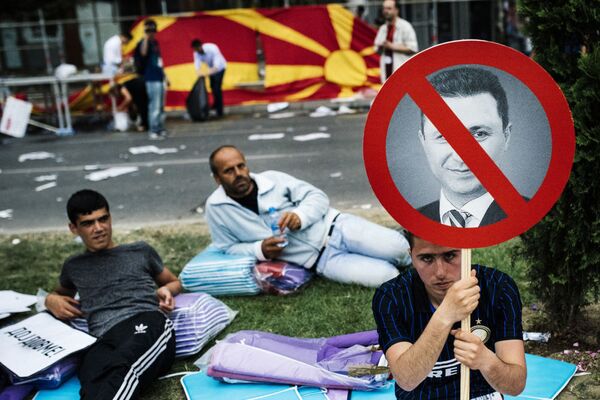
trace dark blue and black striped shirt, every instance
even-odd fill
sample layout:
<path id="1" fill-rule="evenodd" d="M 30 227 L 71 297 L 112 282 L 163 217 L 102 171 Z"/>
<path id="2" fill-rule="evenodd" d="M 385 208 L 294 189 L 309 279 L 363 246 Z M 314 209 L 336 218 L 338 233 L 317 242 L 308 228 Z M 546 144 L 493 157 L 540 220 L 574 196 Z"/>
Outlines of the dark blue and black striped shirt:
<path id="1" fill-rule="evenodd" d="M 415 343 L 425 328 L 435 311 L 428 297 L 423 283 L 416 271 L 413 269 L 383 284 L 375 293 L 372 304 L 372 308 L 379 336 L 379 342 L 385 353 L 394 343 L 405 342 Z M 521 316 L 522 306 L 517 286 L 511 277 L 497 270 L 473 264 L 472 268 L 476 270 L 480 288 L 480 303 L 471 316 L 472 325 L 483 325 L 491 330 L 490 338 L 485 345 L 494 352 L 495 343 L 503 340 L 522 339 L 522 323 Z M 427 378 L 411 392 L 406 392 L 396 385 L 396 399 L 456 399 L 460 397 L 460 363 L 453 357 L 453 336 L 449 336 L 438 360 Z M 494 392 L 493 388 L 487 383 L 479 371 L 471 371 L 470 398 Z M 460 328 L 460 322 L 456 322 L 454 328 Z"/>

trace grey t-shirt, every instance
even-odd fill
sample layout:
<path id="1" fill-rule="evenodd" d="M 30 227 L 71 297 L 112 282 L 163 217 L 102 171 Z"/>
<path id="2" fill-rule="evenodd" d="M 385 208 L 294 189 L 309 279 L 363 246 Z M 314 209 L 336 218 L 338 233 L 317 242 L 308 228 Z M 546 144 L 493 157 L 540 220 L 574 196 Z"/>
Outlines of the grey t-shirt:
<path id="1" fill-rule="evenodd" d="M 63 266 L 59 281 L 64 288 L 74 289 L 79 292 L 82 311 L 88 322 L 90 333 L 96 336 L 101 336 L 116 324 L 141 312 L 159 310 L 154 277 L 163 270 L 163 264 L 161 258 L 151 246 L 144 242 L 136 242 L 96 252 L 87 252 L 67 258 Z"/>

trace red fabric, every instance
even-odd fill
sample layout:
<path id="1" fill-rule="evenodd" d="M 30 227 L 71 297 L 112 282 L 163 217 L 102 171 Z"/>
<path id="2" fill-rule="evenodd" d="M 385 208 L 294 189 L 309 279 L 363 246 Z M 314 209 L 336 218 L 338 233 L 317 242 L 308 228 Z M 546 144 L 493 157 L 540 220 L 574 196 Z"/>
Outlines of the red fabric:
<path id="1" fill-rule="evenodd" d="M 224 16 L 218 16 L 202 13 L 197 13 L 190 16 L 179 17 L 175 22 L 158 32 L 156 36 L 160 43 L 164 67 L 193 63 L 193 56 L 190 44 L 194 38 L 217 44 L 230 66 L 235 63 L 257 64 L 257 32 Z M 331 53 L 340 50 L 336 33 L 330 18 L 327 6 L 306 6 L 297 7 L 253 10 L 261 15 L 287 27 L 313 40 Z M 317 91 L 299 100 L 336 98 L 340 93 L 341 87 L 326 80 L 324 76 L 307 79 L 299 79 L 280 85 L 259 89 L 244 89 L 238 88 L 223 90 L 224 103 L 229 106 L 249 102 L 268 102 L 289 100 L 288 96 L 294 96 L 311 85 L 323 84 Z M 324 66 L 327 60 L 325 56 L 299 46 L 294 42 L 288 42 L 269 34 L 260 33 L 264 57 L 266 65 L 297 66 Z M 358 53 L 372 46 L 376 31 L 361 20 L 354 18 L 353 30 L 351 36 L 350 50 Z M 169 90 L 166 99 L 166 106 L 172 108 L 184 108 L 188 92 Z M 368 56 L 362 56 L 368 69 L 379 68 L 379 55 L 373 54 Z M 357 91 L 379 82 L 377 77 L 367 76 L 365 86 L 351 88 Z M 229 10 L 226 14 L 230 16 L 241 15 L 248 16 L 245 10 Z M 189 78 L 191 88 L 196 78 L 191 74 Z M 232 73 L 235 68 L 231 66 L 225 76 Z M 280 34 L 275 36 L 286 37 L 283 29 Z M 70 96 L 75 100 L 80 93 Z M 137 24 L 144 23 L 141 17 Z M 91 104 L 87 101 L 80 104 Z"/>
<path id="2" fill-rule="evenodd" d="M 315 53 L 298 46 L 293 46 L 288 42 L 266 35 L 260 35 L 263 46 L 264 55 L 266 64 L 277 65 L 314 65 L 321 66 L 325 63 L 325 58 Z"/>
<path id="3" fill-rule="evenodd" d="M 255 31 L 222 17 L 202 14 L 198 14 L 190 17 L 181 17 L 174 23 L 156 35 L 161 47 L 161 53 L 165 67 L 175 65 L 193 62 L 193 51 L 191 47 L 191 41 L 196 38 L 208 43 L 215 43 L 219 48 L 227 61 L 256 63 L 256 46 Z"/>
<path id="4" fill-rule="evenodd" d="M 286 8 L 262 10 L 257 10 L 262 14 L 271 19 L 289 27 L 298 32 L 316 41 L 329 50 L 332 51 L 339 49 L 334 29 L 330 21 L 328 11 L 325 6 L 298 6 Z"/>

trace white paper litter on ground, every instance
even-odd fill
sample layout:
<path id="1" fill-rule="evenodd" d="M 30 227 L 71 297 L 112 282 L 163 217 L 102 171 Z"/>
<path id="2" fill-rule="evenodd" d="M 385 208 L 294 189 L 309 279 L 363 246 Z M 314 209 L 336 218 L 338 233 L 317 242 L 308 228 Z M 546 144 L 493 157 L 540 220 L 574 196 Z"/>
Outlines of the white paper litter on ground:
<path id="1" fill-rule="evenodd" d="M 30 311 L 29 307 L 37 302 L 37 297 L 33 295 L 29 295 L 20 293 L 10 290 L 0 290 L 0 314 L 9 313 L 26 312 Z"/>
<path id="2" fill-rule="evenodd" d="M 331 136 L 330 134 L 321 132 L 317 132 L 315 133 L 311 133 L 303 135 L 298 135 L 293 137 L 293 140 L 298 141 L 305 142 L 303 141 L 308 141 L 321 139 L 330 138 Z"/>
<path id="3" fill-rule="evenodd" d="M 269 119 L 281 119 L 294 117 L 297 114 L 294 112 L 280 112 L 282 113 L 273 114 L 269 115 Z"/>
<path id="4" fill-rule="evenodd" d="M 159 175 L 162 175 L 164 173 L 164 169 L 163 168 L 159 168 L 155 170 L 155 173 Z"/>
<path id="5" fill-rule="evenodd" d="M 0 218 L 5 219 L 12 219 L 12 217 L 13 209 L 6 209 L 0 211 Z"/>
<path id="6" fill-rule="evenodd" d="M 248 137 L 248 140 L 252 141 L 261 140 L 274 140 L 281 139 L 285 137 L 285 133 L 271 133 L 267 134 L 253 134 Z"/>
<path id="7" fill-rule="evenodd" d="M 336 115 L 336 112 L 330 108 L 326 106 L 319 106 L 315 111 L 309 114 L 309 116 L 315 118 L 317 117 L 334 116 Z"/>
<path id="8" fill-rule="evenodd" d="M 34 181 L 39 182 L 51 181 L 55 181 L 57 179 L 57 175 L 55 174 L 51 174 L 49 175 L 42 175 L 35 178 L 34 177 Z"/>
<path id="9" fill-rule="evenodd" d="M 283 110 L 289 107 L 289 103 L 287 102 L 280 102 L 276 103 L 272 103 L 267 105 L 267 111 L 270 113 L 272 113 Z"/>
<path id="10" fill-rule="evenodd" d="M 50 182 L 43 185 L 41 185 L 35 188 L 35 191 L 38 192 L 58 186 L 56 181 L 52 181 L 54 182 Z"/>
<path id="11" fill-rule="evenodd" d="M 41 152 L 36 152 L 26 153 L 19 156 L 18 160 L 20 163 L 31 160 L 39 160 L 51 158 L 55 158 L 55 154 L 43 151 Z"/>
<path id="12" fill-rule="evenodd" d="M 145 145 L 147 146 L 130 147 L 129 152 L 134 155 L 152 153 L 161 155 L 166 154 L 179 152 L 177 148 L 159 148 L 153 145 Z"/>
<path id="13" fill-rule="evenodd" d="M 140 169 L 137 167 L 113 167 L 104 170 L 93 172 L 85 176 L 85 179 L 95 182 L 130 173 L 138 171 Z"/>
<path id="14" fill-rule="evenodd" d="M 337 113 L 340 114 L 352 114 L 356 113 L 356 110 L 352 109 L 349 107 L 345 105 L 341 105 L 338 110 Z"/>
<path id="15" fill-rule="evenodd" d="M 100 166 L 98 165 L 85 165 L 84 168 L 85 171 L 91 171 L 100 169 Z"/>
<path id="16" fill-rule="evenodd" d="M 532 341 L 546 343 L 548 342 L 551 336 L 551 333 L 547 332 L 548 333 L 536 332 L 528 332 L 524 331 L 523 334 L 523 340 L 526 341 Z"/>
<path id="17" fill-rule="evenodd" d="M 21 243 L 21 240 L 19 238 L 15 238 L 11 241 L 12 245 L 17 245 Z"/>
<path id="18" fill-rule="evenodd" d="M 335 172 L 328 175 L 332 178 L 338 178 L 342 176 L 342 172 Z"/>

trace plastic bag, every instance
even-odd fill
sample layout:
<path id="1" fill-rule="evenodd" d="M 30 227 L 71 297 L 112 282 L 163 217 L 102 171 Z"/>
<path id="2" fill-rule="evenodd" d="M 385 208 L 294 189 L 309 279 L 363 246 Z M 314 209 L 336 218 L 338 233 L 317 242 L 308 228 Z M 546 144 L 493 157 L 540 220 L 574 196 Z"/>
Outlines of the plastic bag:
<path id="1" fill-rule="evenodd" d="M 257 281 L 263 292 L 279 295 L 285 295 L 296 292 L 303 286 L 311 280 L 313 273 L 305 268 L 292 263 L 280 261 L 266 261 L 257 263 L 254 269 L 254 274 Z"/>
<path id="2" fill-rule="evenodd" d="M 19 378 L 11 374 L 9 374 L 12 385 L 32 385 L 38 389 L 51 389 L 56 388 L 75 374 L 79 363 L 79 356 L 74 356 L 72 357 L 68 357 L 59 361 L 46 369 L 26 378 Z"/>
<path id="3" fill-rule="evenodd" d="M 115 130 L 122 132 L 128 131 L 130 123 L 128 113 L 122 111 L 118 111 L 114 113 L 114 124 Z"/>

